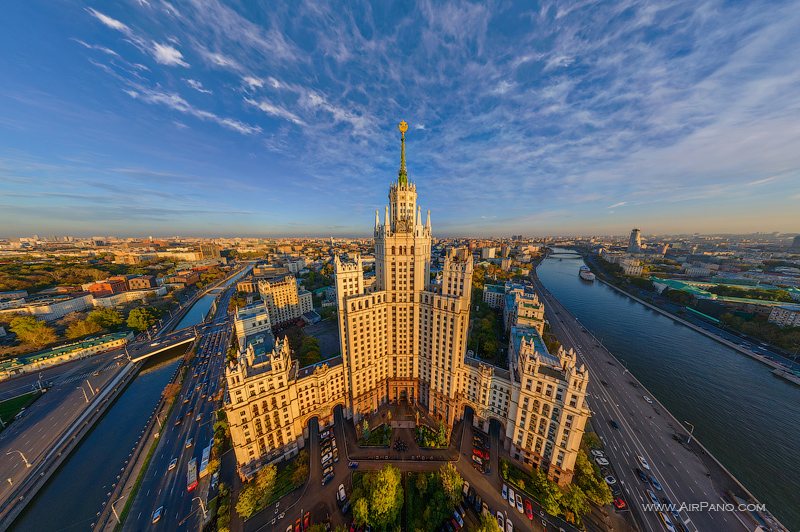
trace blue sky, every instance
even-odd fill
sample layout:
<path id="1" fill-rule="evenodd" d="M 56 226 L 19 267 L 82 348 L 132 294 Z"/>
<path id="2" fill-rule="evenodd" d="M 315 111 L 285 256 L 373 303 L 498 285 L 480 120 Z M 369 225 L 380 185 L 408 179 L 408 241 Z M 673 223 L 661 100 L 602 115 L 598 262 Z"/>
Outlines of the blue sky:
<path id="1" fill-rule="evenodd" d="M 408 177 L 417 184 L 423 209 L 430 208 L 436 235 L 624 233 L 636 225 L 645 232 L 800 231 L 800 2 L 786 2 L 466 2 L 249 2 L 134 0 L 114 2 L 15 1 L 5 6 L 0 28 L 0 234 L 241 235 L 368 235 L 376 208 L 383 210 L 389 183 L 396 178 L 399 155 L 397 121 L 408 120 Z"/>

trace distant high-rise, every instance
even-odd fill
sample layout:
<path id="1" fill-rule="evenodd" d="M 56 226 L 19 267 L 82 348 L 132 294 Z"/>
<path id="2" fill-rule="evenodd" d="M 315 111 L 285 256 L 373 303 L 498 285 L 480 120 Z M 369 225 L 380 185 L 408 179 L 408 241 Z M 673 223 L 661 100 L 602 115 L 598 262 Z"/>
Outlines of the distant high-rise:
<path id="1" fill-rule="evenodd" d="M 641 243 L 641 237 L 639 228 L 634 228 L 631 232 L 628 246 L 627 251 L 630 253 L 640 253 L 642 248 Z"/>
<path id="2" fill-rule="evenodd" d="M 791 248 L 794 250 L 800 250 L 800 235 L 798 235 L 794 237 L 793 242 Z"/>

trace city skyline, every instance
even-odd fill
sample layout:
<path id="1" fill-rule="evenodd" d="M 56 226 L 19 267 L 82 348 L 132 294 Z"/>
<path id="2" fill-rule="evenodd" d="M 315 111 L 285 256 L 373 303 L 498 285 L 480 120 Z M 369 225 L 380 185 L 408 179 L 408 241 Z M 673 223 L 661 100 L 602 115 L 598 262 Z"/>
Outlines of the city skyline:
<path id="1" fill-rule="evenodd" d="M 440 236 L 625 233 L 642 225 L 644 233 L 794 232 L 792 209 L 800 197 L 798 73 L 792 62 L 800 42 L 791 32 L 800 17 L 793 4 L 720 6 L 713 4 L 663 7 L 638 3 L 566 9 L 546 6 L 535 12 L 467 4 L 419 5 L 408 11 L 375 6 L 350 11 L 315 5 L 281 9 L 268 13 L 214 3 L 199 7 L 144 0 L 123 6 L 87 5 L 74 1 L 37 10 L 36 3 L 9 7 L 0 39 L 11 52 L 0 59 L 5 76 L 0 93 L 0 177 L 0 221 L 6 237 L 27 234 L 209 235 L 317 236 L 361 236 L 399 167 L 390 132 L 399 119 L 409 120 L 409 175 L 428 202 L 439 205 L 433 219 Z"/>

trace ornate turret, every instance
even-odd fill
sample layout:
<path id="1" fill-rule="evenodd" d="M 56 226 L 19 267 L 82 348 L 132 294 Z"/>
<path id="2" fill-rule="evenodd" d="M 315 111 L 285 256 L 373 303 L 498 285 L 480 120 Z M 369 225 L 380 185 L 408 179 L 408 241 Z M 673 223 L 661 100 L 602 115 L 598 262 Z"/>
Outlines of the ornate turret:
<path id="1" fill-rule="evenodd" d="M 405 133 L 408 129 L 408 125 L 406 121 L 401 121 L 398 126 L 401 133 L 401 154 L 400 167 L 398 177 L 398 183 L 401 185 L 407 185 L 408 181 L 407 174 L 405 158 Z"/>

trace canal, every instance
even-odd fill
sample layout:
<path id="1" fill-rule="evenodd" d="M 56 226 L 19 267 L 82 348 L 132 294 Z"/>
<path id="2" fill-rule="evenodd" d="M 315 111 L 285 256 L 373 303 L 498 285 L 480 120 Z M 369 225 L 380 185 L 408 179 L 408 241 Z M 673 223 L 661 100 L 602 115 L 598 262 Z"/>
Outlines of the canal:
<path id="1" fill-rule="evenodd" d="M 538 276 L 549 291 L 618 358 L 624 361 L 630 371 L 679 419 L 695 425 L 694 435 L 790 530 L 800 530 L 800 462 L 798 458 L 800 435 L 800 387 L 773 376 L 768 367 L 660 314 L 598 282 L 589 283 L 578 278 L 578 269 L 583 263 L 579 256 L 550 256 L 537 268 Z"/>
<path id="2" fill-rule="evenodd" d="M 12 526 L 12 530 L 27 531 L 52 531 L 89 530 L 100 510 L 153 409 L 160 399 L 162 390 L 170 380 L 186 347 L 180 346 L 149 359 L 138 375 L 29 505 Z M 186 327 L 203 321 L 211 308 L 217 292 L 200 297 L 176 328 Z M 227 282 L 226 286 L 240 278 L 241 274 Z"/>

